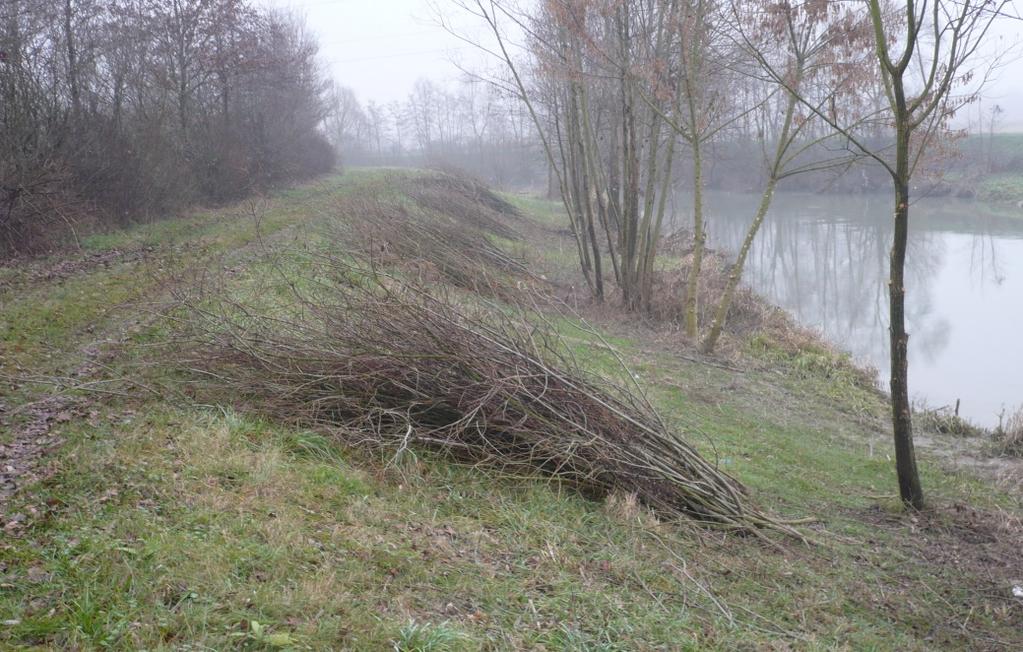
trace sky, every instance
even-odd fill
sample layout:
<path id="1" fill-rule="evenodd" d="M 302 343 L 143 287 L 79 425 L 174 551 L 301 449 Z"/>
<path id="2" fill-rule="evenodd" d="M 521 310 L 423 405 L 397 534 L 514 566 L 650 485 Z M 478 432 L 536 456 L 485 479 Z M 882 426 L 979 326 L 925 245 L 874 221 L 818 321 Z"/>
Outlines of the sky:
<path id="1" fill-rule="evenodd" d="M 445 31 L 439 24 L 428 0 L 271 0 L 270 4 L 295 10 L 306 17 L 308 26 L 319 36 L 321 60 L 329 69 L 333 78 L 341 85 L 351 87 L 363 102 L 370 100 L 383 104 L 406 99 L 417 79 L 426 78 L 441 83 L 458 81 L 463 75 L 456 66 L 456 61 L 473 69 L 479 66 L 483 58 L 479 51 Z M 462 11 L 449 10 L 448 14 L 456 21 L 462 18 L 460 29 L 479 30 L 474 23 L 466 24 Z M 453 7 L 449 0 L 436 0 L 435 5 Z"/>
<path id="2" fill-rule="evenodd" d="M 322 61 L 339 84 L 353 88 L 362 102 L 370 100 L 383 104 L 405 99 L 418 79 L 427 78 L 440 83 L 453 83 L 463 77 L 455 63 L 476 70 L 486 59 L 479 51 L 445 31 L 439 24 L 431 5 L 442 7 L 461 32 L 479 33 L 482 28 L 449 0 L 300 0 L 263 0 L 274 6 L 293 9 L 306 18 L 309 28 L 319 37 Z M 980 102 L 968 110 L 973 119 L 998 104 L 1004 110 L 998 128 L 1003 131 L 1023 131 L 1023 60 L 1018 59 L 1003 68 L 985 87 Z M 996 47 L 1023 42 L 1023 20 L 1001 20 L 988 39 Z"/>

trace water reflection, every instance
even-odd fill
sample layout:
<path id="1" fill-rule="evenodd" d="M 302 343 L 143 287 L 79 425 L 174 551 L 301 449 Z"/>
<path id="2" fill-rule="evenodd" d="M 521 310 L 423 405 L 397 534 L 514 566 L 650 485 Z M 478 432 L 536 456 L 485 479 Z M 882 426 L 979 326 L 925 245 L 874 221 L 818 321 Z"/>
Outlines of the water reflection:
<path id="1" fill-rule="evenodd" d="M 933 406 L 950 404 L 961 398 L 965 415 L 992 426 L 1003 407 L 1023 403 L 1023 339 L 1017 330 L 1023 322 L 1023 219 L 999 218 L 968 201 L 926 199 L 915 203 L 907 259 L 907 326 L 910 333 L 910 391 Z M 744 279 L 754 289 L 791 312 L 801 323 L 820 330 L 826 337 L 888 375 L 887 293 L 888 255 L 892 235 L 891 204 L 886 196 L 837 196 L 779 193 L 752 249 Z M 739 194 L 710 193 L 707 229 L 711 246 L 730 251 L 738 249 L 758 198 Z M 679 209 L 688 205 L 685 196 L 675 200 Z"/>

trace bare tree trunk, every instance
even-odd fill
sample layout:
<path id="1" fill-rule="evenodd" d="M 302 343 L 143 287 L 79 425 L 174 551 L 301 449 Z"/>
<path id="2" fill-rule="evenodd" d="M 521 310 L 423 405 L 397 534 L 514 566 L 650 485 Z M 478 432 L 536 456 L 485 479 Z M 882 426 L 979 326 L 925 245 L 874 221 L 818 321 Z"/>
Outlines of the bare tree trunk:
<path id="1" fill-rule="evenodd" d="M 567 131 L 566 137 L 568 142 L 567 152 L 561 147 L 563 160 L 564 180 L 563 196 L 566 208 L 579 248 L 582 270 L 591 290 L 596 294 L 596 288 L 592 271 L 592 265 L 589 246 L 589 231 L 586 226 L 586 221 L 582 203 L 585 199 L 581 187 L 581 177 L 578 172 L 577 152 L 574 133 L 575 119 L 572 114 L 574 110 L 574 98 L 570 97 L 568 104 Z"/>
<path id="2" fill-rule="evenodd" d="M 75 38 L 73 28 L 73 9 L 72 0 L 65 0 L 63 15 L 64 21 L 64 30 L 66 53 L 68 68 L 68 81 L 71 100 L 73 121 L 77 124 L 81 111 L 81 105 L 79 79 L 78 61 Z"/>
<path id="3" fill-rule="evenodd" d="M 570 151 L 573 155 L 568 174 L 575 179 L 578 192 L 578 202 L 579 215 L 584 222 L 585 236 L 589 240 L 590 252 L 593 268 L 593 285 L 595 297 L 598 302 L 603 302 L 604 297 L 602 257 L 594 223 L 594 215 L 591 186 L 593 182 L 588 175 L 586 136 L 583 132 L 581 101 L 585 101 L 577 85 L 573 84 L 570 88 L 569 117 L 568 134 Z"/>
<path id="4" fill-rule="evenodd" d="M 548 141 L 541 133 L 541 137 L 547 157 L 549 169 L 557 179 L 563 204 L 569 219 L 570 227 L 576 246 L 582 272 L 589 288 L 593 293 L 594 287 L 590 258 L 585 242 L 586 234 L 582 229 L 581 218 L 577 216 L 573 193 L 574 176 L 570 176 L 570 155 L 566 154 L 564 145 L 565 139 L 562 134 L 559 112 L 554 110 L 551 117 L 554 140 L 557 144 L 557 150 L 561 163 L 561 169 L 557 167 L 554 151 Z"/>
<path id="5" fill-rule="evenodd" d="M 622 275 L 614 243 L 614 232 L 611 227 L 608 214 L 609 210 L 605 197 L 599 188 L 606 188 L 603 175 L 599 161 L 599 149 L 590 117 L 589 103 L 589 96 L 584 86 L 579 87 L 582 127 L 583 147 L 586 154 L 586 161 L 588 173 L 594 181 L 593 201 L 597 204 L 597 210 L 604 232 L 616 284 L 622 285 Z"/>
<path id="6" fill-rule="evenodd" d="M 703 180 L 701 143 L 699 137 L 693 137 L 692 142 L 694 195 L 693 204 L 694 227 L 692 261 L 687 279 L 686 298 L 684 310 L 685 328 L 686 335 L 691 338 L 696 338 L 698 334 L 698 282 L 701 271 L 705 242 L 705 235 L 703 215 Z"/>
<path id="7" fill-rule="evenodd" d="M 798 100 L 797 92 L 803 75 L 804 61 L 798 56 L 795 61 L 796 68 L 794 90 L 786 94 L 786 107 L 781 131 L 776 144 L 766 184 L 756 213 L 748 229 L 736 260 L 732 266 L 726 286 L 718 302 L 710 330 L 701 344 L 701 350 L 706 353 L 712 352 L 723 330 L 738 285 L 741 279 L 748 254 L 770 207 L 776 186 L 783 174 L 788 150 L 799 128 L 792 129 Z"/>
<path id="8" fill-rule="evenodd" d="M 621 148 L 620 138 L 621 134 L 620 117 L 617 112 L 611 112 L 608 128 L 609 134 L 608 160 L 607 167 L 609 171 L 608 184 L 608 198 L 610 226 L 616 233 L 620 231 L 621 227 L 620 221 L 622 201 L 621 192 L 621 158 L 620 154 Z"/>
<path id="9" fill-rule="evenodd" d="M 713 321 L 710 330 L 701 344 L 701 350 L 705 353 L 712 352 L 721 334 L 738 285 L 741 279 L 746 259 L 761 225 L 769 209 L 777 181 L 773 174 L 769 179 L 764 191 L 755 216 L 746 234 L 736 259 L 731 268 L 725 288 L 716 307 Z"/>
<path id="10" fill-rule="evenodd" d="M 890 258 L 889 300 L 890 304 L 890 383 L 893 429 L 896 459 L 896 467 L 901 499 L 903 503 L 915 509 L 921 509 L 924 505 L 923 494 L 916 465 L 908 384 L 908 335 L 905 329 L 905 299 L 904 270 L 908 237 L 909 215 L 909 189 L 910 167 L 909 134 L 901 120 L 897 125 L 894 228 L 894 235 Z M 895 86 L 896 103 L 905 106 L 904 94 L 900 84 Z"/>
<path id="11" fill-rule="evenodd" d="M 645 254 L 644 282 L 643 294 L 645 303 L 643 310 L 647 312 L 651 310 L 653 295 L 653 287 L 654 265 L 665 213 L 668 193 L 671 188 L 676 137 L 674 133 L 669 133 L 669 139 L 665 156 L 664 169 L 658 203 L 656 219 L 653 229 L 653 236 L 648 243 L 648 250 Z"/>
<path id="12" fill-rule="evenodd" d="M 705 133 L 706 116 L 701 114 L 704 87 L 699 75 L 703 68 L 703 30 L 694 29 L 682 45 L 684 76 L 683 85 L 685 89 L 689 138 L 693 160 L 693 247 L 691 264 L 687 280 L 684 313 L 684 326 L 687 337 L 695 340 L 699 334 L 699 278 L 701 274 L 706 235 L 704 226 L 703 185 L 703 141 Z M 704 18 L 704 6 L 701 1 L 694 6 L 696 23 Z"/>

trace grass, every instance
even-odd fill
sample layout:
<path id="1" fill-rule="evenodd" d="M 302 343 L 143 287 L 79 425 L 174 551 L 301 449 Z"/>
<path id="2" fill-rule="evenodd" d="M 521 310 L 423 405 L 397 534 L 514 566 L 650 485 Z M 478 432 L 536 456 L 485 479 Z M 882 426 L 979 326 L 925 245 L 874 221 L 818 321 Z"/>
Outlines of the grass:
<path id="1" fill-rule="evenodd" d="M 977 188 L 977 198 L 983 201 L 994 202 L 1010 202 L 1014 203 L 1023 201 L 1023 173 L 1004 173 L 986 177 L 981 180 Z"/>
<path id="2" fill-rule="evenodd" d="M 1021 616 L 1008 584 L 1020 568 L 1013 530 L 997 530 L 1020 515 L 1020 498 L 922 456 L 922 473 L 935 513 L 909 518 L 894 499 L 889 443 L 878 423 L 885 405 L 825 349 L 790 351 L 762 338 L 748 341 L 742 371 L 694 362 L 652 342 L 641 327 L 602 326 L 605 341 L 620 351 L 660 409 L 699 449 L 750 486 L 758 503 L 786 516 L 821 518 L 810 530 L 823 542 L 815 547 L 780 541 L 782 548 L 657 521 L 624 496 L 598 504 L 553 483 L 500 477 L 416 452 L 397 461 L 341 446 L 324 434 L 188 401 L 187 397 L 139 392 L 98 401 L 88 394 L 69 422 L 54 425 L 65 439 L 48 477 L 16 496 L 5 512 L 27 516 L 0 541 L 0 647 L 38 649 L 653 650 L 891 650 L 957 649 L 1019 645 Z M 135 360 L 167 335 L 136 307 L 160 301 L 163 272 L 227 267 L 233 287 L 244 289 L 271 268 L 258 246 L 260 237 L 319 246 L 316 226 L 333 220 L 332 197 L 368 183 L 386 189 L 386 173 L 360 170 L 273 196 L 263 210 L 259 237 L 244 205 L 87 240 L 91 252 L 154 246 L 150 256 L 48 282 L 15 275 L 2 291 L 4 369 L 60 371 L 77 365 L 83 346 L 113 339 L 115 373 L 136 374 Z M 611 373 L 614 358 L 565 321 L 577 353 L 597 372 Z M 557 209 L 549 203 L 518 198 L 515 203 L 548 226 L 557 224 Z M 41 387 L 19 383 L 6 400 L 39 399 Z M 960 537 L 966 531 L 992 534 L 992 540 Z M 534 252 L 546 266 L 556 256 Z M 1014 555 L 1002 557 L 1002 539 Z"/>
<path id="3" fill-rule="evenodd" d="M 991 135 L 971 135 L 960 144 L 961 158 L 953 162 L 954 171 L 948 176 L 957 188 L 970 192 L 979 200 L 991 204 L 995 207 L 1008 205 L 1012 208 L 1007 214 L 1011 216 L 1019 216 L 1018 205 L 1023 199 L 1023 133 L 998 133 Z M 992 168 L 997 172 L 990 173 Z"/>

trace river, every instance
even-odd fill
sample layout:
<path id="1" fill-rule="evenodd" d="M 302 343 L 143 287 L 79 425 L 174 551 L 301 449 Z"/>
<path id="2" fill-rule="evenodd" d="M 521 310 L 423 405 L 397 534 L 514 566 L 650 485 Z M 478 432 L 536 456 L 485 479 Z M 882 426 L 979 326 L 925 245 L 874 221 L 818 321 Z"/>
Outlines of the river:
<path id="1" fill-rule="evenodd" d="M 910 392 L 922 404 L 933 408 L 960 403 L 960 414 L 981 425 L 997 426 L 1000 414 L 1023 404 L 1023 218 L 998 216 L 981 204 L 966 200 L 923 198 L 911 206 L 911 227 L 907 261 L 907 328 L 909 332 Z M 888 256 L 892 235 L 891 201 L 883 195 L 824 195 L 778 192 L 752 249 L 743 280 L 760 294 L 787 310 L 801 323 L 822 333 L 828 340 L 879 370 L 884 385 L 888 374 L 887 292 Z M 751 195 L 711 192 L 707 196 L 708 245 L 733 253 L 738 249 L 759 197 Z M 678 215 L 687 215 L 688 198 L 678 197 Z"/>

